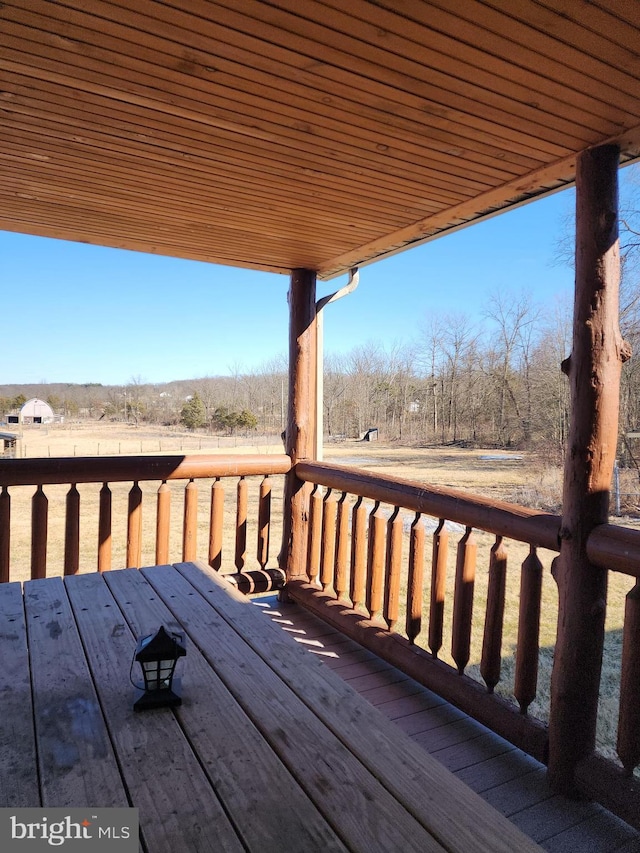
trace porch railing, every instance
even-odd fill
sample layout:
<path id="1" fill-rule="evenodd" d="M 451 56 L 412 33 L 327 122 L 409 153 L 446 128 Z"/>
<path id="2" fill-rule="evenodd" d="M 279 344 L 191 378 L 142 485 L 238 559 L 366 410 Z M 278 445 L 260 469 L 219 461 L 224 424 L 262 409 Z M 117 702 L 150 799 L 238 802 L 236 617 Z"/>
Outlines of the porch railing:
<path id="1" fill-rule="evenodd" d="M 548 746 L 547 727 L 528 712 L 538 689 L 539 635 L 543 565 L 558 549 L 559 516 L 508 504 L 326 463 L 298 462 L 294 475 L 312 488 L 305 530 L 306 577 L 289 580 L 289 594 L 326 619 L 534 756 L 546 761 Z M 224 569 L 248 592 L 281 587 L 285 573 L 268 565 L 272 522 L 271 477 L 291 471 L 291 459 L 285 455 L 99 457 L 0 461 L 0 581 L 11 581 L 12 498 L 21 488 L 36 487 L 29 499 L 31 507 L 30 578 L 45 577 L 47 570 L 50 489 L 64 489 L 64 573 L 92 568 L 81 558 L 80 525 L 86 514 L 81 484 L 94 484 L 98 520 L 93 565 L 99 572 L 111 569 L 114 532 L 113 494 L 118 484 L 129 484 L 126 495 L 126 557 L 114 567 L 141 565 L 142 517 L 155 520 L 155 563 L 204 558 L 216 569 Z M 593 564 L 637 579 L 627 596 L 624 620 L 617 749 L 623 769 L 595 755 L 580 763 L 577 778 L 583 789 L 636 825 L 640 824 L 640 784 L 632 775 L 640 758 L 640 531 L 602 524 L 590 536 L 588 554 Z M 513 690 L 516 705 L 495 694 L 505 664 L 502 655 L 507 573 L 506 540 L 524 543 L 527 552 L 519 567 L 518 619 Z M 478 609 L 476 590 L 477 530 L 495 536 L 487 561 L 488 578 L 480 666 L 481 682 L 468 676 L 473 611 Z M 169 547 L 173 487 L 182 495 L 180 553 Z M 447 557 L 456 524 L 461 526 L 456 548 L 452 601 L 446 602 Z M 198 538 L 198 517 L 204 515 L 197 485 L 210 480 L 206 504 L 206 536 Z M 248 526 L 255 530 L 255 562 L 248 559 Z M 443 661 L 445 636 L 450 636 L 452 665 Z M 226 500 L 229 479 L 235 480 L 233 501 Z M 254 519 L 248 512 L 248 495 L 253 495 Z M 223 540 L 233 555 L 223 559 Z M 431 561 L 427 561 L 429 518 Z M 156 496 L 149 508 L 143 495 Z M 256 478 L 252 491 L 247 478 Z"/>
<path id="2" fill-rule="evenodd" d="M 543 568 L 541 558 L 552 561 L 541 549 L 558 552 L 559 516 L 444 489 L 424 487 L 416 483 L 327 464 L 300 461 L 295 469 L 298 478 L 312 484 L 307 543 L 307 578 L 289 585 L 290 594 L 363 642 L 408 673 L 541 760 L 547 760 L 548 740 L 545 726 L 528 714 L 538 689 L 539 638 Z M 638 786 L 631 776 L 640 762 L 640 582 L 627 595 L 624 622 L 617 749 L 624 770 L 595 756 L 583 767 L 582 782 L 591 794 L 638 824 Z M 506 539 L 526 544 L 527 554 L 518 569 L 520 577 L 513 695 L 517 704 L 506 701 L 493 693 L 501 677 L 507 569 Z M 593 564 L 640 579 L 640 532 L 605 524 L 593 533 L 589 543 L 589 557 Z M 488 559 L 488 580 L 480 668 L 484 685 L 465 675 L 470 656 L 477 550 L 475 530 L 495 535 Z M 454 588 L 450 608 L 451 666 L 439 659 L 443 652 L 446 577 L 451 521 L 462 527 L 456 547 Z M 425 521 L 432 520 L 430 580 L 425 602 L 422 595 L 427 533 Z M 610 796 L 616 787 L 618 795 L 614 803 Z"/>
<path id="3" fill-rule="evenodd" d="M 281 587 L 285 574 L 268 566 L 271 523 L 271 475 L 286 473 L 292 465 L 286 455 L 196 455 L 190 456 L 134 456 L 43 459 L 0 461 L 0 582 L 11 580 L 12 493 L 17 487 L 36 486 L 31 501 L 30 578 L 46 577 L 49 539 L 49 498 L 45 487 L 68 486 L 65 497 L 63 574 L 75 574 L 81 569 L 81 495 L 77 485 L 94 483 L 101 486 L 98 498 L 98 530 L 93 567 L 100 571 L 111 570 L 114 534 L 113 485 L 130 482 L 126 506 L 126 547 L 124 563 L 120 562 L 115 567 L 138 567 L 142 564 L 143 518 L 143 485 L 158 482 L 155 505 L 144 510 L 146 514 L 155 516 L 155 564 L 163 564 L 181 558 L 186 562 L 202 556 L 216 569 L 222 568 L 225 515 L 225 479 L 236 478 L 233 559 L 235 581 L 248 590 Z M 247 562 L 248 501 L 249 489 L 248 477 L 259 477 L 255 563 L 252 570 Z M 198 544 L 198 482 L 212 479 L 208 517 L 208 542 Z M 172 493 L 179 489 L 180 481 L 184 482 L 182 515 L 181 545 L 170 547 Z M 83 557 L 82 569 L 92 568 Z"/>

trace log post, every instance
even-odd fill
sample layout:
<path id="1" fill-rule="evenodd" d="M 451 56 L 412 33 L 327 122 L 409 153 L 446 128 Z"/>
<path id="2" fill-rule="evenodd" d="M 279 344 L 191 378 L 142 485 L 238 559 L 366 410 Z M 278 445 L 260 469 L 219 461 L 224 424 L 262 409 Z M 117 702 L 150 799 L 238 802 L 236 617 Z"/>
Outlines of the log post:
<path id="1" fill-rule="evenodd" d="M 629 351 L 621 337 L 618 322 L 619 309 L 618 176 L 619 152 L 615 145 L 605 145 L 579 154 L 576 170 L 576 259 L 572 354 L 562 365 L 569 377 L 571 401 L 570 425 L 564 471 L 562 522 L 560 532 L 560 553 L 554 572 L 559 592 L 558 629 L 551 686 L 549 778 L 555 789 L 575 794 L 574 773 L 577 763 L 594 750 L 605 621 L 607 572 L 589 563 L 586 547 L 591 530 L 608 520 L 609 497 L 618 435 L 619 386 L 621 366 Z"/>
<path id="2" fill-rule="evenodd" d="M 279 559 L 280 566 L 286 573 L 287 579 L 306 578 L 307 527 L 309 511 L 309 487 L 295 475 L 295 464 L 302 460 L 313 460 L 315 455 L 316 335 L 316 315 L 315 304 L 316 276 L 314 271 L 303 269 L 292 270 L 288 299 L 289 303 L 289 382 L 288 415 L 285 442 L 286 453 L 291 457 L 293 469 L 286 475 L 284 493 L 283 541 Z"/>

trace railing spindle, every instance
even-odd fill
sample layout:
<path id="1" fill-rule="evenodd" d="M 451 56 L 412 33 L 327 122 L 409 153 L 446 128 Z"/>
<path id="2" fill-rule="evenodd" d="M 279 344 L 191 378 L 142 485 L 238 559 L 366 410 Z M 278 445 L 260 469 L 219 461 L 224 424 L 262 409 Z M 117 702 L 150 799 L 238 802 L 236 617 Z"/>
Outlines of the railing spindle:
<path id="1" fill-rule="evenodd" d="M 367 557 L 367 539 L 366 534 L 367 512 L 361 496 L 357 500 L 352 509 L 351 526 L 352 530 L 351 539 L 351 573 L 349 593 L 353 606 L 355 610 L 365 604 L 366 597 Z"/>
<path id="2" fill-rule="evenodd" d="M 270 527 L 271 509 L 271 482 L 266 475 L 261 482 L 259 493 L 258 524 L 257 553 L 257 561 L 263 571 L 268 563 L 269 557 Z"/>
<path id="3" fill-rule="evenodd" d="M 402 545 L 403 523 L 400 513 L 400 507 L 396 506 L 387 523 L 387 538 L 385 562 L 386 575 L 384 595 L 384 617 L 390 631 L 394 630 L 399 617 L 399 604 L 402 561 Z"/>
<path id="4" fill-rule="evenodd" d="M 65 537 L 64 556 L 64 575 L 74 575 L 78 573 L 79 569 L 80 535 L 80 496 L 76 484 L 72 484 L 66 496 Z"/>
<path id="5" fill-rule="evenodd" d="M 164 565 L 169 563 L 170 520 L 171 504 L 171 490 L 165 479 L 159 487 L 157 494 L 156 542 L 156 555 L 155 557 L 157 565 Z"/>
<path id="6" fill-rule="evenodd" d="M 514 687 L 514 695 L 519 704 L 521 713 L 526 714 L 528 707 L 535 698 L 537 689 L 542 578 L 543 568 L 534 546 L 530 546 L 530 553 L 522 564 L 519 609 L 519 618 Z"/>
<path id="7" fill-rule="evenodd" d="M 0 495 L 0 583 L 10 582 L 10 540 L 11 518 L 11 497 L 7 487 L 3 486 Z"/>
<path id="8" fill-rule="evenodd" d="M 366 605 L 371 619 L 375 620 L 381 616 L 383 604 L 384 582 L 385 541 L 385 530 L 386 526 L 385 519 L 380 509 L 380 503 L 376 502 L 369 516 L 369 530 L 367 572 L 367 588 Z"/>
<path id="9" fill-rule="evenodd" d="M 337 513 L 336 538 L 334 583 L 335 592 L 339 601 L 346 601 L 348 588 L 349 534 L 349 509 L 347 501 L 347 493 L 343 492 L 338 502 Z"/>
<path id="10" fill-rule="evenodd" d="M 425 527 L 421 513 L 416 513 L 415 518 L 412 524 L 410 534 L 408 573 L 406 619 L 406 631 L 409 641 L 412 645 L 420 633 L 422 622 L 423 584 L 424 566 L 425 534 Z"/>
<path id="11" fill-rule="evenodd" d="M 502 536 L 497 536 L 494 544 L 491 549 L 490 559 L 486 610 L 480 671 L 489 693 L 493 693 L 496 685 L 500 681 L 502 656 L 502 643 L 506 586 L 507 552 Z"/>
<path id="12" fill-rule="evenodd" d="M 429 647 L 434 658 L 436 658 L 443 643 L 444 613 L 446 590 L 446 580 L 448 549 L 448 533 L 445 519 L 441 518 L 433 535 L 431 589 L 428 640 Z"/>
<path id="13" fill-rule="evenodd" d="M 224 501 L 225 495 L 224 486 L 219 477 L 217 477 L 212 485 L 211 494 L 210 528 L 209 531 L 209 549 L 208 558 L 209 564 L 215 571 L 220 571 L 222 564 L 223 534 L 224 518 Z"/>
<path id="14" fill-rule="evenodd" d="M 620 692 L 620 704 L 617 741 L 617 751 L 626 773 L 631 776 L 635 767 L 640 763 L 640 580 L 635 585 L 626 596 L 622 654 Z"/>
<path id="15" fill-rule="evenodd" d="M 184 500 L 183 533 L 182 558 L 184 562 L 194 561 L 197 557 L 197 514 L 198 488 L 196 482 L 191 478 L 185 487 Z"/>
<path id="16" fill-rule="evenodd" d="M 235 565 L 238 572 L 242 572 L 245 566 L 247 551 L 247 518 L 248 496 L 248 485 L 244 476 L 240 476 L 237 486 L 236 527 Z"/>
<path id="17" fill-rule="evenodd" d="M 99 499 L 98 547 L 98 572 L 110 571 L 112 564 L 112 493 L 108 484 L 105 482 L 100 490 Z"/>
<path id="18" fill-rule="evenodd" d="M 131 487 L 128 498 L 128 522 L 127 535 L 126 568 L 140 567 L 142 560 L 142 492 L 137 481 Z"/>
<path id="19" fill-rule="evenodd" d="M 310 499 L 308 544 L 307 555 L 307 574 L 310 583 L 315 584 L 319 573 L 320 567 L 322 540 L 322 528 L 323 498 L 321 489 L 318 484 L 314 484 Z"/>
<path id="20" fill-rule="evenodd" d="M 328 590 L 332 586 L 333 580 L 335 556 L 336 536 L 337 502 L 334 494 L 330 488 L 325 495 L 323 507 L 321 556 L 320 567 L 320 582 L 324 591 Z"/>
<path id="21" fill-rule="evenodd" d="M 32 532 L 31 555 L 31 579 L 46 578 L 48 523 L 48 499 L 40 484 L 32 498 Z"/>
<path id="22" fill-rule="evenodd" d="M 477 547 L 472 528 L 467 527 L 464 535 L 458 545 L 457 555 L 452 628 L 452 656 L 457 666 L 459 674 L 463 674 L 470 657 L 470 650 Z"/>

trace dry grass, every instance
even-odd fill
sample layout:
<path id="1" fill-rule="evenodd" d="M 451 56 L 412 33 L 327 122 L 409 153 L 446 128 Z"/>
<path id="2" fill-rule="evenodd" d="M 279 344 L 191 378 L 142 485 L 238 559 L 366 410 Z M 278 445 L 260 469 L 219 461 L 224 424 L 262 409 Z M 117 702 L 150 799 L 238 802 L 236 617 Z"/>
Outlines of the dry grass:
<path id="1" fill-rule="evenodd" d="M 552 509 L 558 499 L 560 484 L 559 472 L 529 461 L 525 456 L 466 449 L 408 448 L 372 443 L 346 442 L 325 447 L 325 460 L 386 474 L 476 493 L 500 500 L 514 500 Z M 281 453 L 281 442 L 199 436 L 159 430 L 152 431 L 114 424 L 91 426 L 25 429 L 22 446 L 30 456 L 91 455 L 121 453 L 236 453 L 240 452 Z M 598 738 L 600 749 L 611 757 L 615 754 L 621 643 L 625 595 L 633 585 L 632 579 L 612 572 L 609 581 L 609 599 Z M 540 628 L 539 691 L 529 713 L 543 720 L 548 717 L 549 687 L 557 620 L 557 590 L 549 570 L 554 554 L 540 550 L 539 555 L 544 567 L 542 612 Z M 509 563 L 503 645 L 503 672 L 497 692 L 510 697 L 513 689 L 519 601 L 520 567 L 528 553 L 528 545 L 508 541 Z M 12 533 L 11 550 L 12 580 L 28 579 L 30 568 L 30 504 L 33 487 L 12 488 Z M 495 537 L 477 531 L 478 554 L 471 653 L 468 674 L 478 679 L 487 591 L 489 556 Z M 79 485 L 81 496 L 81 571 L 95 571 L 97 559 L 98 484 Z M 48 574 L 60 574 L 63 566 L 65 485 L 46 488 L 49 504 Z M 130 484 L 113 485 L 113 568 L 125 566 L 127 494 Z M 155 505 L 158 483 L 143 483 L 143 564 L 155 563 Z M 464 530 L 451 524 L 444 644 L 439 657 L 450 663 L 451 628 L 456 544 Z M 235 491 L 237 479 L 226 481 L 224 571 L 234 571 Z M 272 519 L 270 567 L 276 565 L 282 526 L 282 477 L 272 477 Z M 183 483 L 173 482 L 172 487 L 171 560 L 181 560 Z M 201 559 L 207 557 L 211 481 L 199 481 L 198 552 Z M 260 477 L 250 478 L 247 568 L 256 568 L 257 508 Z M 430 577 L 427 570 L 423 633 L 417 641 L 425 645 Z M 404 520 L 407 532 L 414 514 L 406 512 Z"/>

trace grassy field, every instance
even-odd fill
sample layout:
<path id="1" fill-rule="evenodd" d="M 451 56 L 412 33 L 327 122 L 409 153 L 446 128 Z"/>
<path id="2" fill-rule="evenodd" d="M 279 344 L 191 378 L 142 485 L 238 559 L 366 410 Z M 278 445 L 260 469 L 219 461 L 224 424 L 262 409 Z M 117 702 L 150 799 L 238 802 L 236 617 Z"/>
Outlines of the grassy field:
<path id="1" fill-rule="evenodd" d="M 325 446 L 325 460 L 389 475 L 476 493 L 500 500 L 527 502 L 554 511 L 560 495 L 560 472 L 522 454 L 454 448 L 409 448 L 381 443 L 344 442 Z M 164 430 L 151 430 L 118 424 L 24 428 L 21 455 L 30 457 L 176 453 L 282 453 L 282 443 L 271 439 L 203 436 Z M 598 737 L 601 751 L 613 756 L 617 721 L 621 638 L 625 595 L 633 585 L 630 578 L 610 573 L 606 644 Z M 539 691 L 529 713 L 543 720 L 548 716 L 549 683 L 557 621 L 557 591 L 550 570 L 554 553 L 539 551 L 544 568 L 542 613 L 540 629 Z M 509 541 L 508 585 L 503 644 L 503 674 L 496 692 L 511 696 L 515 666 L 514 661 L 517 634 L 520 567 L 528 553 L 528 545 Z M 29 577 L 30 551 L 30 505 L 33 487 L 11 488 L 12 511 L 11 580 L 24 580 Z M 467 673 L 478 679 L 486 601 L 490 549 L 495 537 L 476 531 L 478 551 L 471 658 Z M 98 484 L 80 485 L 82 518 L 81 571 L 95 571 L 97 555 Z M 49 504 L 48 574 L 61 574 L 64 548 L 64 509 L 67 486 L 46 487 Z M 125 565 L 127 494 L 131 484 L 113 484 L 113 567 Z M 143 564 L 155 563 L 155 505 L 158 483 L 143 483 Z M 464 531 L 459 525 L 450 524 L 448 583 L 445 617 L 446 634 L 440 658 L 452 663 L 449 653 L 456 543 Z M 235 492 L 237 480 L 226 481 L 224 571 L 234 571 Z M 261 477 L 250 478 L 247 568 L 257 568 L 256 556 L 258 491 Z M 276 565 L 282 522 L 282 477 L 271 477 L 273 488 L 270 566 Z M 205 560 L 207 555 L 210 492 L 211 481 L 199 482 L 198 553 Z M 172 560 L 181 560 L 183 483 L 172 483 Z M 429 578 L 427 569 L 423 631 L 417 643 L 426 643 Z M 407 532 L 414 515 L 408 511 L 403 519 Z M 623 518 L 620 522 L 637 526 L 637 521 Z"/>

